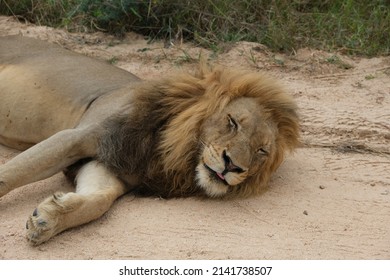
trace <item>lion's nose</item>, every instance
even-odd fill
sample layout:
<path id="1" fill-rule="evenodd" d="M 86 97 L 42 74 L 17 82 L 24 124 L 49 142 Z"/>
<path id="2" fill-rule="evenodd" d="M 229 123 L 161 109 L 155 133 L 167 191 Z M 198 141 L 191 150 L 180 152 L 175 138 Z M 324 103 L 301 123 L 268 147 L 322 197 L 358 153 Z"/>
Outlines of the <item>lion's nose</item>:
<path id="1" fill-rule="evenodd" d="M 222 174 L 224 175 L 229 172 L 241 173 L 245 171 L 240 167 L 234 164 L 231 158 L 227 155 L 226 150 L 224 150 L 222 156 L 225 163 L 225 169 Z"/>

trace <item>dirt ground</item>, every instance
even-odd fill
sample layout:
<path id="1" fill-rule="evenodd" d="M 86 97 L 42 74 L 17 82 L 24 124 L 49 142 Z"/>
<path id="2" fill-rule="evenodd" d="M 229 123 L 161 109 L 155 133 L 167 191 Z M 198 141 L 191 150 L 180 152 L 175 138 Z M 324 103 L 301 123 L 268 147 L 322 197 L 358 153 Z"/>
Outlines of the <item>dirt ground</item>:
<path id="1" fill-rule="evenodd" d="M 360 58 L 314 50 L 302 49 L 289 56 L 270 52 L 260 44 L 243 42 L 227 47 L 223 53 L 215 55 L 210 51 L 179 42 L 148 42 L 142 36 L 130 33 L 122 41 L 101 33 L 83 34 L 19 23 L 8 17 L 0 17 L 0 36 L 15 34 L 48 40 L 80 53 L 108 61 L 145 79 L 151 79 L 177 69 L 185 71 L 194 68 L 199 57 L 210 59 L 213 63 L 265 72 L 280 79 L 288 91 L 297 100 L 302 120 L 302 147 L 288 157 L 273 177 L 269 190 L 259 197 L 244 200 L 224 201 L 189 199 L 140 198 L 129 195 L 120 198 L 109 212 L 98 220 L 63 233 L 37 247 L 30 246 L 25 239 L 25 223 L 28 216 L 43 199 L 56 191 L 71 191 L 72 187 L 62 174 L 18 189 L 0 199 L 0 259 L 385 259 L 390 260 L 390 57 Z M 0 165 L 16 155 L 17 151 L 0 146 Z"/>

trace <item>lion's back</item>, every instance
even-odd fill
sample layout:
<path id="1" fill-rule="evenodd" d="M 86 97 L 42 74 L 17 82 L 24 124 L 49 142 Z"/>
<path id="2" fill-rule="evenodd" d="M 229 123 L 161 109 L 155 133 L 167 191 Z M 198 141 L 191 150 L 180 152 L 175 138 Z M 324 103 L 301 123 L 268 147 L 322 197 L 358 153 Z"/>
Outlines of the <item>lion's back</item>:
<path id="1" fill-rule="evenodd" d="M 43 140 L 56 132 L 76 125 L 92 102 L 101 96 L 124 87 L 138 80 L 135 76 L 128 72 L 108 64 L 64 49 L 59 46 L 38 40 L 19 36 L 0 37 L 0 95 L 1 99 L 0 106 L 0 143 L 15 147 L 12 143 L 28 143 L 33 144 Z"/>

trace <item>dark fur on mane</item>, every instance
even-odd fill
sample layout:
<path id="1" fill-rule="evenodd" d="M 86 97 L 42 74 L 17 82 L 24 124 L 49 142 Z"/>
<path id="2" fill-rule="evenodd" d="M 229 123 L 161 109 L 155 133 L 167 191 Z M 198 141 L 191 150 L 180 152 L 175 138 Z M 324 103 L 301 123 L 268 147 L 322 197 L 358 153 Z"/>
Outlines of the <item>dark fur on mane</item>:
<path id="1" fill-rule="evenodd" d="M 161 135 L 167 125 L 180 111 L 182 107 L 188 107 L 196 102 L 197 97 L 184 92 L 171 98 L 166 95 L 166 82 L 151 82 L 145 83 L 135 90 L 136 97 L 131 110 L 126 114 L 115 116 L 105 122 L 105 133 L 100 142 L 98 154 L 98 159 L 105 164 L 108 168 L 117 173 L 119 177 L 126 177 L 127 174 L 138 174 L 142 182 L 136 192 L 146 195 L 155 195 L 163 197 L 182 196 L 195 195 L 199 190 L 194 187 L 193 181 L 189 182 L 188 178 L 194 178 L 196 162 L 195 161 L 197 150 L 193 150 L 186 156 L 192 159 L 191 162 L 193 172 L 188 173 L 185 180 L 175 182 L 182 187 L 179 189 L 172 189 L 172 182 L 176 180 L 173 172 L 165 172 L 161 157 L 161 153 L 159 145 L 162 139 Z M 181 107 L 177 103 L 179 98 Z M 193 143 L 197 142 L 196 138 Z"/>
<path id="2" fill-rule="evenodd" d="M 254 99 L 271 113 L 272 117 L 278 128 L 278 132 L 276 136 L 276 153 L 274 157 L 264 164 L 261 171 L 233 191 L 229 196 L 247 196 L 259 193 L 259 189 L 268 183 L 271 174 L 282 162 L 285 152 L 293 150 L 298 144 L 299 127 L 296 106 L 291 97 L 285 94 L 275 81 L 261 74 L 219 68 L 211 69 L 202 66 L 197 74 L 193 75 L 184 73 L 152 82 L 141 83 L 135 90 L 135 101 L 130 104 L 132 109 L 125 114 L 112 117 L 106 124 L 106 133 L 101 139 L 98 159 L 121 177 L 131 174 L 138 174 L 142 182 L 140 192 L 164 197 L 196 195 L 201 191 L 195 184 L 195 170 L 198 160 L 200 146 L 199 142 L 200 132 L 203 121 L 214 113 L 223 109 L 231 100 L 241 97 L 249 97 Z"/>

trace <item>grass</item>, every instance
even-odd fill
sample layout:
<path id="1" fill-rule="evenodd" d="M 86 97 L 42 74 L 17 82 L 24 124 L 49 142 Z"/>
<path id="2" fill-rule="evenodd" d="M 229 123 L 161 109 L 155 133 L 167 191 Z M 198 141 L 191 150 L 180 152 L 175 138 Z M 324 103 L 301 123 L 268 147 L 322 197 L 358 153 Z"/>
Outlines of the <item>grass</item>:
<path id="1" fill-rule="evenodd" d="M 142 33 L 152 39 L 159 38 L 171 41 L 183 37 L 203 46 L 217 50 L 221 49 L 222 43 L 244 40 L 262 43 L 274 51 L 291 52 L 302 47 L 309 47 L 332 51 L 336 50 L 349 54 L 372 56 L 390 54 L 390 2 L 386 0 L 196 0 L 81 0 L 0 0 L 0 14 L 13 15 L 38 24 L 66 28 L 71 31 L 87 31 L 102 30 L 120 36 L 130 30 Z"/>

